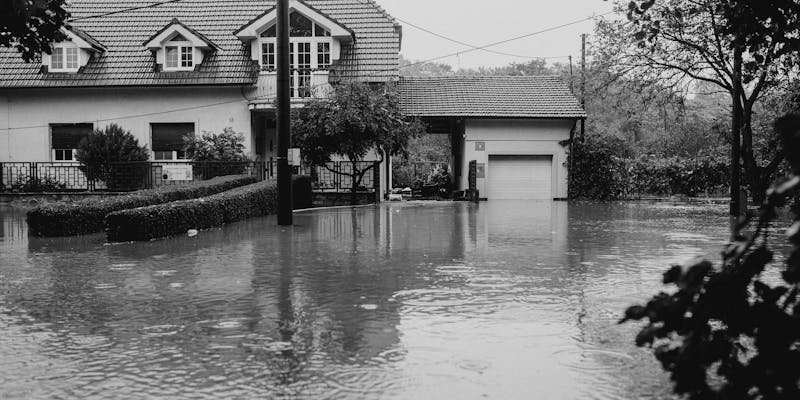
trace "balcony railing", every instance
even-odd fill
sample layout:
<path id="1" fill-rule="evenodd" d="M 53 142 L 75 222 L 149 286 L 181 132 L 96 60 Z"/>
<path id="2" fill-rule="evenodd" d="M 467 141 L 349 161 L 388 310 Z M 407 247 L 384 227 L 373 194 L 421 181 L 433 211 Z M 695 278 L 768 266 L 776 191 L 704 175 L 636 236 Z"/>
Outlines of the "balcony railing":
<path id="1" fill-rule="evenodd" d="M 325 98 L 329 95 L 331 88 L 329 81 L 329 70 L 324 70 L 292 69 L 290 74 L 291 82 L 291 95 L 292 99 L 318 98 Z M 274 71 L 262 71 L 259 76 L 255 94 L 257 101 L 264 102 L 270 102 L 276 97 L 277 91 L 277 73 Z"/>

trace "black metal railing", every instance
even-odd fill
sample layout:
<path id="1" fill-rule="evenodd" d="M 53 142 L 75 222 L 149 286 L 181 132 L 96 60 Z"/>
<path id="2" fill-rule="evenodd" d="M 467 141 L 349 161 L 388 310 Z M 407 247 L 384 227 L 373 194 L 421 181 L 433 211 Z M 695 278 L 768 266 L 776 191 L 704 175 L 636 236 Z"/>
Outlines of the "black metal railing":
<path id="1" fill-rule="evenodd" d="M 324 165 L 316 166 L 310 172 L 312 179 L 312 187 L 315 191 L 348 192 L 352 190 L 353 181 L 350 175 L 353 173 L 353 163 L 348 161 L 339 161 L 337 162 L 329 162 Z M 375 178 L 379 171 L 379 167 L 376 162 L 368 161 L 357 162 L 355 166 L 357 171 L 363 171 L 368 168 L 361 180 L 357 191 L 364 192 L 376 192 Z"/>
<path id="2" fill-rule="evenodd" d="M 232 162 L 159 161 L 155 162 L 131 162 L 111 164 L 109 168 L 99 171 L 89 171 L 83 164 L 76 162 L 0 162 L 0 191 L 11 192 L 59 192 L 82 191 L 129 191 L 210 179 L 218 176 L 240 174 L 255 176 L 260 180 L 267 180 L 272 167 L 263 162 Z"/>

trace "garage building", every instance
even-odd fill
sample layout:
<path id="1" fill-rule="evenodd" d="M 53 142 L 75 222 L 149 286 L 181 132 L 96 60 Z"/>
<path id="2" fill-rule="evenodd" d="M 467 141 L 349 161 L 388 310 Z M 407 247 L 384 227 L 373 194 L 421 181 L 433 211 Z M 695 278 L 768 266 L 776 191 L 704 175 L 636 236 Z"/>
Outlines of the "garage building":
<path id="1" fill-rule="evenodd" d="M 568 194 L 568 178 L 567 157 L 570 139 L 574 133 L 577 122 L 586 118 L 586 113 L 568 87 L 558 76 L 448 76 L 444 77 L 404 77 L 399 84 L 403 108 L 406 113 L 422 118 L 429 125 L 429 133 L 449 134 L 453 158 L 453 176 L 457 190 L 469 189 L 469 163 L 475 161 L 476 186 L 481 198 L 491 200 L 509 199 L 532 200 L 566 199 Z"/>

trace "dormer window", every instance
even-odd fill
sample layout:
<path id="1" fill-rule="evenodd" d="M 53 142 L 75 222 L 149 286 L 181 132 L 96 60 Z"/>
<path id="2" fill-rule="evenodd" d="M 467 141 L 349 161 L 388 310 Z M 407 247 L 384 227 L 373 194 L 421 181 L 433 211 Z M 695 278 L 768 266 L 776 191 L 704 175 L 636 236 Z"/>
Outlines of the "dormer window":
<path id="1" fill-rule="evenodd" d="M 75 73 L 88 63 L 90 59 L 96 55 L 104 52 L 105 48 L 96 40 L 86 33 L 74 27 L 65 28 L 61 28 L 66 37 L 64 41 L 53 44 L 52 51 L 50 54 L 42 53 L 42 62 L 49 72 L 62 72 Z"/>
<path id="2" fill-rule="evenodd" d="M 50 71 L 55 72 L 76 72 L 79 68 L 79 50 L 77 47 L 69 46 L 55 46 L 51 55 Z"/>
<path id="3" fill-rule="evenodd" d="M 177 19 L 173 19 L 170 23 L 150 38 L 143 45 L 154 53 L 158 70 L 162 70 L 166 72 L 175 71 L 191 71 L 201 64 L 208 55 L 219 49 L 216 45 L 199 32 L 181 23 Z"/>

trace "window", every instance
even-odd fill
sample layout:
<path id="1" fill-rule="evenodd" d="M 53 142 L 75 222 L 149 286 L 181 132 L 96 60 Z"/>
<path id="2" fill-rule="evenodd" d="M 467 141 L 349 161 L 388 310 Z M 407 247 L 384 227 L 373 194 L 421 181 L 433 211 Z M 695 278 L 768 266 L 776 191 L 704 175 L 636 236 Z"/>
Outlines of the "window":
<path id="1" fill-rule="evenodd" d="M 276 51 L 275 46 L 277 45 L 273 42 L 268 43 L 262 43 L 262 69 L 269 70 L 274 70 L 276 66 L 275 59 L 276 61 Z"/>
<path id="2" fill-rule="evenodd" d="M 194 66 L 194 61 L 193 57 L 194 53 L 194 49 L 192 46 L 180 45 L 176 43 L 172 43 L 169 45 L 165 46 L 165 70 L 191 70 Z"/>
<path id="3" fill-rule="evenodd" d="M 290 17 L 290 53 L 291 85 L 292 97 L 309 97 L 312 91 L 308 89 L 311 84 L 311 73 L 315 70 L 330 68 L 332 43 L 331 32 L 298 12 L 291 12 Z M 261 69 L 269 71 L 276 69 L 276 27 L 272 24 L 260 34 Z"/>
<path id="4" fill-rule="evenodd" d="M 51 156 L 53 161 L 75 161 L 75 152 L 81 140 L 86 137 L 93 131 L 93 124 L 81 123 L 83 124 L 51 124 Z"/>
<path id="5" fill-rule="evenodd" d="M 330 64 L 330 43 L 326 42 L 322 43 L 317 43 L 317 64 L 319 69 L 325 69 L 329 68 Z"/>
<path id="6" fill-rule="evenodd" d="M 54 47 L 51 56 L 50 70 L 57 72 L 76 72 L 79 68 L 79 50 L 77 47 L 57 46 L 59 47 Z"/>
<path id="7" fill-rule="evenodd" d="M 181 160 L 186 160 L 186 155 L 183 149 L 184 145 L 184 136 L 194 136 L 194 123 L 151 123 L 151 141 L 153 154 L 153 158 L 158 161 Z"/>

